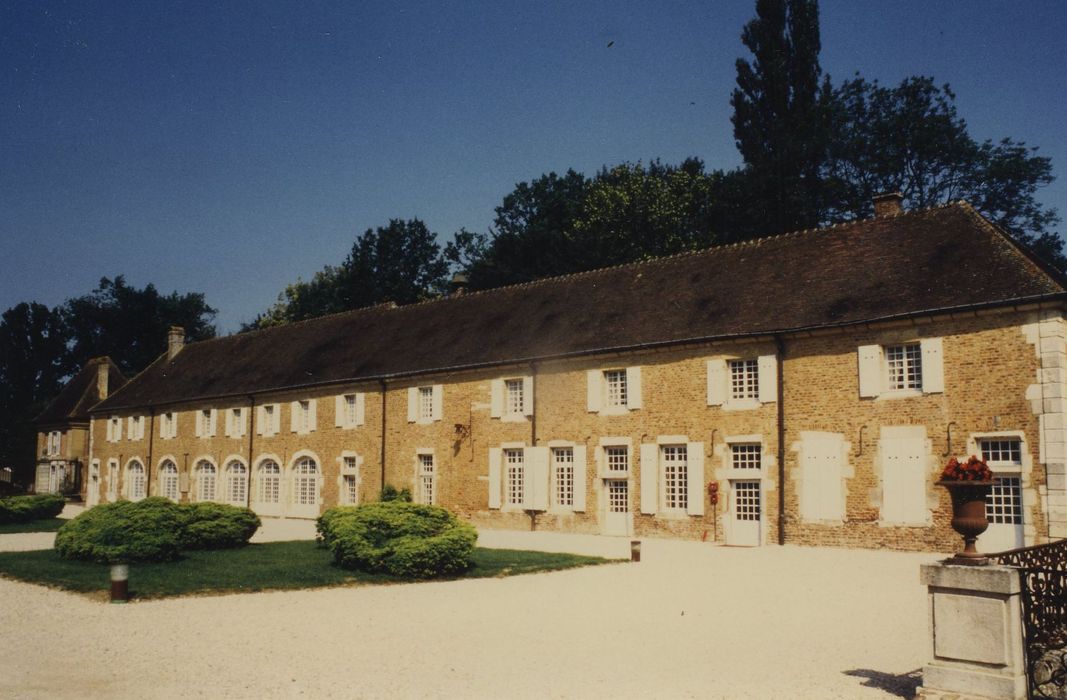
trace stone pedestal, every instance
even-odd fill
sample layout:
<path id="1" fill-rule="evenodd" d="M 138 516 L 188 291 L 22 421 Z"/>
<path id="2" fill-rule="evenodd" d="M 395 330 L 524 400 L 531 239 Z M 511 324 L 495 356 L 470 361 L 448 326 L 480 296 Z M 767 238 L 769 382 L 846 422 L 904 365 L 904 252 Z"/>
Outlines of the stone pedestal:
<path id="1" fill-rule="evenodd" d="M 1021 623 L 1020 583 L 1017 569 L 1000 566 L 966 566 L 938 563 L 921 566 L 921 581 L 928 589 L 929 641 L 922 685 L 918 690 L 917 698 L 1003 699 L 1026 699 L 1026 682 Z"/>

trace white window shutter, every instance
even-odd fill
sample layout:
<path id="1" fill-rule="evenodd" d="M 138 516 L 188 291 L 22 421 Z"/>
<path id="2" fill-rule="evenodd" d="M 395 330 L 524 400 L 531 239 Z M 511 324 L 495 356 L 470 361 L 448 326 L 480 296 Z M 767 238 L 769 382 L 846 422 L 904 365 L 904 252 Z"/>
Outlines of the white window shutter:
<path id="1" fill-rule="evenodd" d="M 635 366 L 626 368 L 627 388 L 627 407 L 631 409 L 641 409 L 643 406 L 641 366 Z"/>
<path id="2" fill-rule="evenodd" d="M 689 515 L 704 516 L 704 442 L 692 442 L 687 444 L 687 484 L 688 498 L 687 511 Z"/>
<path id="3" fill-rule="evenodd" d="M 298 431 L 298 419 L 300 408 L 298 401 L 292 401 L 290 404 L 290 415 L 291 421 L 290 430 L 294 433 Z"/>
<path id="4" fill-rule="evenodd" d="M 727 381 L 726 362 L 722 359 L 712 359 L 707 362 L 707 405 L 712 406 L 720 406 L 725 403 L 727 386 Z"/>
<path id="5" fill-rule="evenodd" d="M 943 348 L 942 338 L 926 338 L 920 341 L 921 348 L 922 392 L 927 393 L 942 393 L 944 389 L 943 356 L 942 352 Z"/>
<path id="6" fill-rule="evenodd" d="M 641 512 L 647 514 L 656 514 L 658 507 L 658 488 L 659 466 L 658 462 L 659 452 L 658 445 L 645 443 L 640 445 L 640 464 L 641 474 L 640 478 Z"/>
<path id="7" fill-rule="evenodd" d="M 168 423 L 167 416 L 170 414 L 164 413 L 160 414 L 159 427 L 160 431 L 158 436 L 162 439 L 168 438 L 167 432 L 166 428 Z"/>
<path id="8" fill-rule="evenodd" d="M 408 392 L 408 422 L 416 422 L 418 415 L 418 387 L 409 387 Z"/>
<path id="9" fill-rule="evenodd" d="M 599 446 L 594 447 L 594 458 L 596 465 L 596 476 L 598 479 L 603 478 L 606 474 L 606 463 L 604 450 L 603 446 Z"/>
<path id="10" fill-rule="evenodd" d="M 443 418 L 443 384 L 434 384 L 432 391 L 432 419 L 436 421 Z"/>
<path id="11" fill-rule="evenodd" d="M 578 512 L 584 512 L 586 508 L 586 483 L 587 453 L 585 445 L 576 445 L 573 449 L 574 484 L 573 485 L 573 509 Z"/>
<path id="12" fill-rule="evenodd" d="M 495 418 L 500 418 L 503 413 L 503 406 L 504 400 L 503 396 L 504 390 L 504 381 L 501 379 L 493 379 L 490 384 L 490 417 Z"/>
<path id="13" fill-rule="evenodd" d="M 601 408 L 602 385 L 603 377 L 601 370 L 589 370 L 587 373 L 587 410 L 590 412 L 599 412 Z"/>
<path id="14" fill-rule="evenodd" d="M 777 399 L 777 359 L 775 355 L 761 355 L 758 359 L 758 368 L 759 400 L 763 403 L 775 402 Z"/>
<path id="15" fill-rule="evenodd" d="M 257 435 L 264 435 L 264 428 L 265 416 L 266 412 L 264 406 L 260 406 L 256 408 L 257 413 L 256 422 L 256 431 Z"/>
<path id="16" fill-rule="evenodd" d="M 310 432 L 315 431 L 317 427 L 317 406 L 318 398 L 313 398 L 308 401 L 309 407 L 307 421 L 307 431 Z"/>
<path id="17" fill-rule="evenodd" d="M 224 429 L 226 437 L 235 437 L 234 417 L 234 413 L 232 409 L 227 409 L 225 412 L 225 424 Z"/>
<path id="18" fill-rule="evenodd" d="M 250 419 L 251 407 L 247 411 L 242 409 L 238 423 L 238 432 L 241 437 L 247 434 L 249 417 Z"/>
<path id="19" fill-rule="evenodd" d="M 526 416 L 533 416 L 534 401 L 533 390 L 534 392 L 533 377 L 531 376 L 527 376 L 523 378 L 523 414 Z"/>
<path id="20" fill-rule="evenodd" d="M 217 430 L 217 409 L 212 408 L 210 414 L 209 437 L 215 437 Z"/>
<path id="21" fill-rule="evenodd" d="M 132 415 L 127 418 L 127 439 L 131 441 L 135 439 L 136 432 L 135 431 L 135 419 Z"/>
<path id="22" fill-rule="evenodd" d="M 527 508 L 544 511 L 548 509 L 549 463 L 549 449 L 545 447 L 529 447 L 524 449 L 525 480 L 524 478 L 525 502 Z"/>
<path id="23" fill-rule="evenodd" d="M 105 438 L 107 442 L 113 442 L 113 434 L 112 423 L 110 418 L 106 420 L 106 424 L 105 428 L 106 436 Z"/>
<path id="24" fill-rule="evenodd" d="M 274 435 L 280 432 L 281 418 L 281 403 L 275 403 L 273 406 L 272 419 L 270 425 L 270 433 Z"/>
<path id="25" fill-rule="evenodd" d="M 488 506 L 492 509 L 500 509 L 502 495 L 501 482 L 502 448 L 490 448 L 489 453 Z"/>
<path id="26" fill-rule="evenodd" d="M 867 345 L 858 347 L 859 377 L 859 393 L 861 397 L 876 397 L 881 393 L 883 385 L 883 352 L 880 345 Z"/>
<path id="27" fill-rule="evenodd" d="M 194 413 L 195 435 L 198 439 L 204 437 L 204 427 L 203 410 L 198 410 Z"/>
<path id="28" fill-rule="evenodd" d="M 345 415 L 347 407 L 347 402 L 344 395 L 337 395 L 335 398 L 335 427 L 340 428 L 345 427 Z"/>
<path id="29" fill-rule="evenodd" d="M 365 424 L 365 392 L 360 392 L 356 394 L 356 425 L 360 426 Z"/>

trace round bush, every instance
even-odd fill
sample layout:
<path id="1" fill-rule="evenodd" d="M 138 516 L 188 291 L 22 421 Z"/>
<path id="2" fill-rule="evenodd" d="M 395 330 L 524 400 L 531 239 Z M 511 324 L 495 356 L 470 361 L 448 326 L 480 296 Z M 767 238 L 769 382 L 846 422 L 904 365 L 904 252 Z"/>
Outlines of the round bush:
<path id="1" fill-rule="evenodd" d="M 201 502 L 179 506 L 183 520 L 182 549 L 218 549 L 233 548 L 245 546 L 260 526 L 261 522 L 258 516 L 248 508 L 209 502 Z"/>
<path id="2" fill-rule="evenodd" d="M 332 552 L 335 563 L 342 567 L 372 573 L 386 573 L 403 578 L 422 579 L 461 574 L 471 567 L 471 557 L 477 538 L 477 532 L 472 526 L 459 520 L 444 508 L 397 501 L 329 509 L 318 519 L 317 526 L 322 540 Z"/>
<path id="3" fill-rule="evenodd" d="M 170 561 L 177 558 L 181 547 L 184 522 L 180 507 L 165 498 L 151 497 L 137 502 L 123 501 L 95 506 L 67 522 L 58 530 L 55 541 L 55 550 L 64 558 L 107 563 L 151 562 Z"/>
<path id="4" fill-rule="evenodd" d="M 63 496 L 55 494 L 37 494 L 39 495 L 18 496 L 0 499 L 0 524 L 19 523 L 29 522 L 36 520 L 56 517 L 64 508 L 66 501 Z"/>

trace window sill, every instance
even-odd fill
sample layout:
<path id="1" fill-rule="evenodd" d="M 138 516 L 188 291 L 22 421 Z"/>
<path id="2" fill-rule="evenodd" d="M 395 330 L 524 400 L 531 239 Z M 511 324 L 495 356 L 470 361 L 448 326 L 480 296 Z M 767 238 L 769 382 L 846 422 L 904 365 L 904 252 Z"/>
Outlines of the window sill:
<path id="1" fill-rule="evenodd" d="M 528 417 L 523 414 L 505 414 L 500 417 L 501 422 L 518 423 L 522 423 L 529 422 Z"/>
<path id="2" fill-rule="evenodd" d="M 747 399 L 732 399 L 725 402 L 722 406 L 723 410 L 728 411 L 732 411 L 753 410 L 757 409 L 762 405 L 758 399 L 752 398 Z"/>
<path id="3" fill-rule="evenodd" d="M 601 409 L 598 414 L 602 416 L 620 416 L 627 415 L 632 409 L 626 406 L 614 406 Z"/>
<path id="4" fill-rule="evenodd" d="M 685 510 L 669 510 L 667 511 L 659 511 L 655 516 L 657 519 L 679 521 L 686 520 L 692 517 L 701 517 L 699 516 L 692 516 Z"/>
<path id="5" fill-rule="evenodd" d="M 876 400 L 891 400 L 905 398 L 919 397 L 923 395 L 922 391 L 918 389 L 897 389 L 895 390 L 889 390 L 881 392 L 877 397 Z"/>

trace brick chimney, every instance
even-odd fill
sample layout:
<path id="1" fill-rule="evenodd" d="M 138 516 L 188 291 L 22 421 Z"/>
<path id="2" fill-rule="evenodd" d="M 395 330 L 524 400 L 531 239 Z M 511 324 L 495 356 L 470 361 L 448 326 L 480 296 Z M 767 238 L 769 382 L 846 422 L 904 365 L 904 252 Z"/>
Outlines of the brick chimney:
<path id="1" fill-rule="evenodd" d="M 168 332 L 168 360 L 172 360 L 184 346 L 185 340 L 185 332 L 183 327 L 177 326 L 171 326 Z"/>
<path id="2" fill-rule="evenodd" d="M 109 393 L 109 363 L 106 357 L 104 358 L 97 358 L 97 391 L 99 400 L 103 400 L 107 398 Z"/>
<path id="3" fill-rule="evenodd" d="M 903 195 L 899 192 L 877 194 L 873 198 L 873 204 L 876 218 L 880 218 L 904 213 L 902 205 Z"/>

